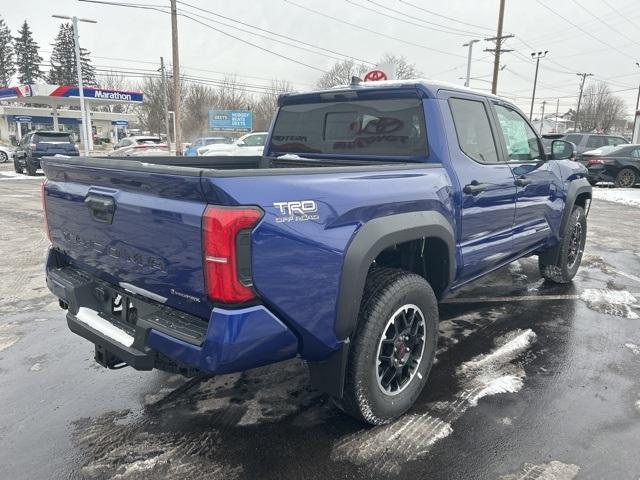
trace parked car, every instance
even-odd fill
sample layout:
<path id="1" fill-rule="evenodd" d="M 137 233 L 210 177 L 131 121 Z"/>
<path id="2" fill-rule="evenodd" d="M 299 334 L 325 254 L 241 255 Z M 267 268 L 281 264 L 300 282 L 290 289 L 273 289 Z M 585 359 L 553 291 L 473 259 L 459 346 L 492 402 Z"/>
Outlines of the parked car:
<path id="1" fill-rule="evenodd" d="M 135 152 L 139 152 L 144 149 L 155 148 L 156 145 L 166 145 L 160 137 L 154 136 L 129 136 L 122 139 L 113 146 L 113 151 L 109 153 L 109 156 L 128 156 Z"/>
<path id="2" fill-rule="evenodd" d="M 625 188 L 631 188 L 640 182 L 640 145 L 624 145 L 616 147 L 601 154 L 587 156 L 585 152 L 585 159 L 589 174 L 589 181 L 593 185 L 599 182 L 613 182 L 616 187 Z"/>
<path id="3" fill-rule="evenodd" d="M 15 148 L 4 145 L 0 145 L 0 163 L 4 163 L 10 160 L 13 160 L 14 156 Z"/>
<path id="4" fill-rule="evenodd" d="M 537 254 L 541 275 L 550 282 L 567 283 L 577 274 L 585 244 L 591 191 L 585 166 L 569 160 L 576 146 L 562 140 L 553 141 L 550 155 L 545 155 L 540 138 L 526 116 L 510 102 L 484 93 L 416 80 L 365 83 L 316 92 L 282 95 L 264 156 L 246 156 L 231 162 L 228 156 L 210 156 L 190 164 L 183 159 L 151 157 L 140 163 L 126 159 L 66 158 L 44 161 L 43 202 L 51 246 L 46 267 L 47 285 L 67 311 L 69 329 L 95 344 L 95 361 L 109 369 L 129 365 L 138 370 L 160 369 L 187 375 L 231 373 L 298 357 L 307 360 L 313 386 L 331 395 L 344 411 L 371 425 L 389 422 L 409 409 L 421 393 L 434 360 L 438 337 L 438 301 L 469 283 L 519 258 Z"/>
<path id="5" fill-rule="evenodd" d="M 218 136 L 214 137 L 206 137 L 200 138 L 193 142 L 188 147 L 184 149 L 183 154 L 185 156 L 194 156 L 198 155 L 198 149 L 209 145 L 230 144 L 233 142 L 233 138 L 226 136 Z"/>
<path id="6" fill-rule="evenodd" d="M 79 152 L 69 132 L 50 131 L 37 130 L 28 133 L 21 139 L 14 153 L 14 168 L 17 173 L 22 173 L 24 169 L 30 177 L 36 175 L 36 171 L 41 167 L 41 159 L 45 156 L 63 155 L 70 156 L 78 156 Z"/>
<path id="7" fill-rule="evenodd" d="M 198 149 L 198 155 L 206 156 L 211 155 L 247 156 L 261 155 L 268 136 L 268 132 L 254 132 L 243 136 L 231 144 L 225 145 L 220 144 L 216 145 L 211 145 L 204 147 Z"/>
<path id="8" fill-rule="evenodd" d="M 127 152 L 126 156 L 134 157 L 149 156 L 165 156 L 170 154 L 170 150 L 168 145 L 164 143 L 158 144 L 153 143 L 151 144 L 143 144 L 135 146 L 135 147 Z"/>
<path id="9" fill-rule="evenodd" d="M 620 136 L 596 134 L 584 133 L 570 133 L 566 134 L 549 134 L 543 135 L 543 138 L 552 139 L 561 139 L 576 144 L 577 153 L 576 160 L 580 161 L 582 159 L 582 155 L 587 151 L 593 150 L 605 146 L 616 146 L 629 143 L 626 139 Z"/>

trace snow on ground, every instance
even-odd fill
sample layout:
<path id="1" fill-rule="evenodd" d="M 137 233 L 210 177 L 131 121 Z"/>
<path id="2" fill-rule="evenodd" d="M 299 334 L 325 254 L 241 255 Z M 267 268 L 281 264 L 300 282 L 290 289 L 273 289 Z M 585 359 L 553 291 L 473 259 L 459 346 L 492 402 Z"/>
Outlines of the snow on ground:
<path id="1" fill-rule="evenodd" d="M 640 188 L 601 188 L 595 187 L 593 190 L 593 199 L 597 200 L 601 200 L 618 203 L 630 206 L 640 207 Z"/>

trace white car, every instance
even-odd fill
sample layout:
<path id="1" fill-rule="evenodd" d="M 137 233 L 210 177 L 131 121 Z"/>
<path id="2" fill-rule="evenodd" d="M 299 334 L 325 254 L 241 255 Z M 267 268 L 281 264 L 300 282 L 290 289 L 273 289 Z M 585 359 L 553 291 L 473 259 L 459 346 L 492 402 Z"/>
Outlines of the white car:
<path id="1" fill-rule="evenodd" d="M 13 159 L 14 155 L 14 148 L 3 145 L 0 145 L 0 163 L 4 163 L 8 161 Z"/>
<path id="2" fill-rule="evenodd" d="M 209 156 L 255 156 L 262 155 L 268 132 L 254 132 L 243 136 L 231 144 L 217 144 L 205 146 L 198 149 L 198 155 Z"/>
<path id="3" fill-rule="evenodd" d="M 113 147 L 113 151 L 108 154 L 110 156 L 129 156 L 134 152 L 139 152 L 145 149 L 152 149 L 158 147 L 158 146 L 166 148 L 166 145 L 160 137 L 152 136 L 132 136 L 123 138 Z"/>

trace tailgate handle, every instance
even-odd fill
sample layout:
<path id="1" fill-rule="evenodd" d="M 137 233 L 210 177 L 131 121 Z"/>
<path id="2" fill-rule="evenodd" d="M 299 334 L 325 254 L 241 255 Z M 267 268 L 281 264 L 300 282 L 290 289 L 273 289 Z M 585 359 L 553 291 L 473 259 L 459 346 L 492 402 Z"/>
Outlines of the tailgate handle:
<path id="1" fill-rule="evenodd" d="M 115 211 L 115 203 L 114 198 L 90 194 L 85 199 L 84 203 L 85 203 L 89 209 L 94 220 L 101 223 L 112 224 Z"/>

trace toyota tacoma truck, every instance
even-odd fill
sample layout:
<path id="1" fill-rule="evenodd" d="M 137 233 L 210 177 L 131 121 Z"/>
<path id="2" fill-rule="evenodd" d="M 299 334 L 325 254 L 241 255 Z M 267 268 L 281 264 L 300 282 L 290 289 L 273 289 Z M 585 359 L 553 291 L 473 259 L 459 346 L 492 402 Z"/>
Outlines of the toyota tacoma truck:
<path id="1" fill-rule="evenodd" d="M 518 108 L 503 99 L 467 89 L 417 80 L 361 83 L 354 79 L 351 85 L 328 90 L 282 95 L 262 157 L 148 157 L 141 161 L 114 158 L 52 157 L 42 160 L 46 179 L 41 190 L 50 245 L 46 268 L 47 286 L 59 300 L 71 331 L 95 344 L 95 361 L 108 368 L 160 369 L 190 376 L 236 372 L 299 357 L 307 362 L 313 387 L 329 394 L 344 411 L 372 425 L 388 422 L 407 411 L 421 393 L 434 360 L 438 331 L 438 302 L 457 289 L 519 258 L 537 254 L 542 277 L 561 284 L 574 278 L 583 256 L 591 191 L 585 167 L 574 161 L 575 145 L 556 139 L 547 155 L 534 128 Z"/>

